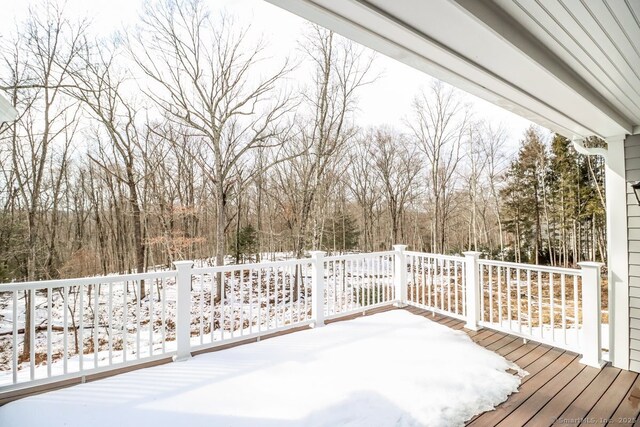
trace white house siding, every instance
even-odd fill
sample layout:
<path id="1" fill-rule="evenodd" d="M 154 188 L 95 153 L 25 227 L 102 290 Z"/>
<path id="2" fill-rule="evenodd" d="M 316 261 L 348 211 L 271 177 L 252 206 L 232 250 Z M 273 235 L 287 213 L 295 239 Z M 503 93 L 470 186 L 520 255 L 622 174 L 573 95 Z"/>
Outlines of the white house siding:
<path id="1" fill-rule="evenodd" d="M 629 261 L 629 281 L 630 329 L 630 370 L 640 372 L 640 207 L 631 186 L 632 181 L 640 181 L 640 135 L 634 135 L 626 138 L 625 143 L 625 157 L 627 188 L 628 239 Z"/>

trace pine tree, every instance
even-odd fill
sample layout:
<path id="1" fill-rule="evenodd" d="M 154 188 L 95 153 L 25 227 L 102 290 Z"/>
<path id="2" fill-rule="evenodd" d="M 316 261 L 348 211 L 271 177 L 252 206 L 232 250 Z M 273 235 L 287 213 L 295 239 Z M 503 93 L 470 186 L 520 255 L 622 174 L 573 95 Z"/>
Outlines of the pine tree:
<path id="1" fill-rule="evenodd" d="M 244 226 L 236 233 L 233 250 L 235 255 L 235 263 L 239 265 L 241 258 L 245 257 L 246 255 L 255 253 L 257 250 L 258 237 L 257 232 L 253 225 L 249 224 Z"/>
<path id="2" fill-rule="evenodd" d="M 572 147 L 570 141 L 563 137 L 555 134 L 551 144 L 550 174 L 552 174 L 551 185 L 551 196 L 555 221 L 558 226 L 557 233 L 554 237 L 558 243 L 558 264 L 567 267 L 575 262 L 574 246 L 570 244 L 576 239 L 572 231 L 579 215 L 581 174 L 580 160 L 577 153 Z"/>
<path id="3" fill-rule="evenodd" d="M 530 127 L 525 133 L 517 158 L 513 161 L 506 176 L 506 184 L 500 193 L 504 200 L 503 211 L 505 218 L 505 229 L 512 234 L 514 241 L 514 258 L 516 262 L 528 261 L 539 263 L 543 255 L 543 221 L 546 180 L 548 168 L 548 157 L 545 146 L 540 136 L 534 127 Z"/>
<path id="4" fill-rule="evenodd" d="M 358 247 L 360 231 L 358 230 L 356 220 L 349 213 L 339 212 L 337 214 L 328 220 L 325 232 L 323 235 L 323 247 L 334 252 L 352 250 Z"/>

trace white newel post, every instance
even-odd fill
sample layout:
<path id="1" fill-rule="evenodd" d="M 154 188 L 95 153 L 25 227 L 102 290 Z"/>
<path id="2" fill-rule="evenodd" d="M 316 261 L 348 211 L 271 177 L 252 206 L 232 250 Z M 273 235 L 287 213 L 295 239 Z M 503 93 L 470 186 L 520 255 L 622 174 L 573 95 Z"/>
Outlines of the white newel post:
<path id="1" fill-rule="evenodd" d="M 627 188 L 624 143 L 625 135 L 607 138 L 607 153 L 605 165 L 606 216 L 607 226 L 608 297 L 609 319 L 609 355 L 613 366 L 623 369 L 629 369 L 630 338 L 629 317 L 630 313 L 629 292 L 629 268 L 627 214 Z"/>
<path id="2" fill-rule="evenodd" d="M 191 358 L 190 344 L 191 299 L 191 269 L 193 265 L 193 261 L 175 261 L 174 264 L 177 270 L 177 285 L 176 320 L 176 335 L 177 353 L 173 358 L 174 361 L 183 361 Z"/>
<path id="3" fill-rule="evenodd" d="M 583 358 L 579 361 L 586 365 L 601 368 L 606 363 L 602 360 L 601 353 L 601 271 L 602 263 L 592 262 L 581 262 L 577 264 L 582 268 L 582 293 L 581 297 L 582 305 L 582 337 L 581 344 Z"/>
<path id="4" fill-rule="evenodd" d="M 465 328 L 475 331 L 479 329 L 478 323 L 480 319 L 480 299 L 482 296 L 482 292 L 480 288 L 479 271 L 478 259 L 479 259 L 480 252 L 473 251 L 463 252 L 465 259 L 465 268 L 466 306 L 466 320 Z"/>
<path id="5" fill-rule="evenodd" d="M 320 327 L 324 326 L 324 291 L 325 287 L 324 282 L 324 257 L 327 252 L 321 251 L 310 251 L 312 262 L 312 315 L 313 327 Z"/>
<path id="6" fill-rule="evenodd" d="M 627 189 L 624 142 L 627 135 L 621 135 L 605 137 L 607 148 L 586 148 L 582 139 L 574 139 L 574 146 L 579 153 L 587 155 L 602 155 L 605 160 L 605 177 L 607 240 L 609 332 L 609 357 L 614 367 L 628 370 L 630 361 L 630 334 L 629 321 L 630 316 L 629 289 L 628 235 L 627 222 Z"/>
<path id="7" fill-rule="evenodd" d="M 402 307 L 406 306 L 407 294 L 407 265 L 404 251 L 405 251 L 408 245 L 392 245 L 395 252 L 394 261 L 395 259 L 394 272 L 395 299 L 397 303 L 393 304 L 397 307 Z"/>

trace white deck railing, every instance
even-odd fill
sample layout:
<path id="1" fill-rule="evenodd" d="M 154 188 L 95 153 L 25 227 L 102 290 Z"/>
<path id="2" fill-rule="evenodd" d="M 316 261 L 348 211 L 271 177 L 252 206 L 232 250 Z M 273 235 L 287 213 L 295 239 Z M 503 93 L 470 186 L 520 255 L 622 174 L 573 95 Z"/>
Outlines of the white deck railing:
<path id="1" fill-rule="evenodd" d="M 251 338 L 256 338 L 286 329 L 311 325 L 322 326 L 326 319 L 338 318 L 389 304 L 408 304 L 466 321 L 466 328 L 486 327 L 571 350 L 583 354 L 583 363 L 600 367 L 600 263 L 581 263 L 581 269 L 567 269 L 481 260 L 472 251 L 461 257 L 405 251 L 404 245 L 395 245 L 393 251 L 325 257 L 323 252 L 312 252 L 311 258 L 264 263 L 195 268 L 192 261 L 180 261 L 172 271 L 76 279 L 0 284 L 0 392 L 75 378 L 170 357 L 180 361 L 189 357 L 192 352 Z M 218 299 L 215 289 L 220 280 L 225 292 Z M 30 319 L 28 335 L 24 329 L 28 315 Z M 30 350 L 24 354 L 26 334 Z M 139 299 L 143 284 L 146 290 L 144 297 Z"/>
<path id="2" fill-rule="evenodd" d="M 310 313 L 311 307 L 312 291 L 311 287 L 312 259 L 300 259 L 265 263 L 222 266 L 218 267 L 190 268 L 189 262 L 179 264 L 177 269 L 186 268 L 187 277 L 191 278 L 191 293 L 183 295 L 190 303 L 190 315 L 185 317 L 186 328 L 190 331 L 189 351 L 208 348 L 223 343 L 255 337 L 289 328 L 307 325 L 312 322 Z M 216 280 L 222 280 L 225 289 L 219 301 L 214 301 Z M 178 319 L 179 326 L 182 319 Z"/>
<path id="3" fill-rule="evenodd" d="M 525 337 L 535 336 L 536 340 L 578 352 L 580 348 L 581 314 L 579 304 L 582 285 L 582 271 L 578 269 L 558 268 L 535 266 L 525 266 L 513 263 L 481 260 L 480 264 L 481 310 L 479 324 Z"/>
<path id="4" fill-rule="evenodd" d="M 408 286 L 407 303 L 416 306 L 428 309 L 435 313 L 443 314 L 466 321 L 466 291 L 465 258 L 461 257 L 413 252 L 407 251 L 405 255 L 408 266 Z"/>
<path id="5" fill-rule="evenodd" d="M 583 363 L 593 366 L 601 366 L 601 326 L 600 275 L 601 263 L 582 262 L 579 269 L 561 268 L 478 259 L 480 253 L 468 252 L 462 257 L 412 252 L 407 251 L 403 253 L 408 271 L 408 290 L 406 303 L 466 321 L 466 327 L 472 329 L 483 327 L 489 328 L 583 354 Z"/>
<path id="6" fill-rule="evenodd" d="M 75 279 L 4 284 L 0 285 L 0 350 L 4 369 L 0 373 L 0 387 L 5 388 L 22 384 L 34 385 L 81 376 L 88 372 L 95 373 L 166 357 L 175 353 L 175 324 L 170 320 L 175 318 L 175 293 L 176 271 Z M 29 352 L 24 355 L 26 323 L 29 323 Z M 138 301 L 143 282 L 147 290 L 145 298 Z M 25 322 L 28 315 L 32 322 Z M 32 303 L 27 305 L 27 297 Z"/>
<path id="7" fill-rule="evenodd" d="M 390 304 L 395 301 L 394 268 L 394 261 L 395 253 L 391 251 L 383 252 L 324 257 L 324 287 L 325 291 L 324 314 L 325 318 L 329 319 L 342 317 L 359 312 L 364 308 L 370 309 L 376 307 Z"/>

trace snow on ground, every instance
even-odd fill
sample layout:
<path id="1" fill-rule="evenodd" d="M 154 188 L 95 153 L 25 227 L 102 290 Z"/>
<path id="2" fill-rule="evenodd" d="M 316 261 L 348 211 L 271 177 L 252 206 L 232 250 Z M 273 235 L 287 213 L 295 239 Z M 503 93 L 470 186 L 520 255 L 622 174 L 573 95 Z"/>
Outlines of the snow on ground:
<path id="1" fill-rule="evenodd" d="M 474 415 L 493 408 L 518 389 L 520 378 L 505 371 L 518 368 L 502 357 L 473 343 L 466 334 L 400 309 L 294 333 L 217 352 L 200 355 L 189 360 L 131 372 L 109 378 L 27 398 L 0 407 L 0 426 L 155 426 L 328 426 L 417 425 L 440 426 L 461 425 Z"/>

